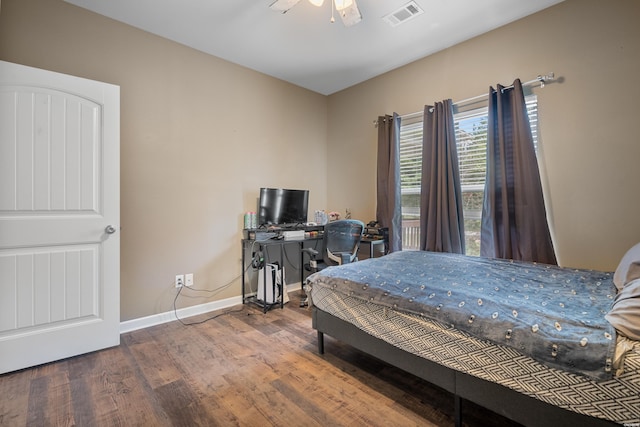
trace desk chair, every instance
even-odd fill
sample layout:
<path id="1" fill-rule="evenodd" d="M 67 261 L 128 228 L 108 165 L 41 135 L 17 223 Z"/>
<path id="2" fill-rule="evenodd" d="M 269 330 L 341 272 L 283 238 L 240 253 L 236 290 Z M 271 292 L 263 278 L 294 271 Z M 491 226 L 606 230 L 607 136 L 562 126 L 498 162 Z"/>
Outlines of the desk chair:
<path id="1" fill-rule="evenodd" d="M 324 227 L 324 232 L 322 242 L 322 251 L 320 252 L 312 248 L 306 248 L 301 251 L 307 254 L 310 260 L 308 264 L 305 264 L 305 268 L 312 273 L 319 271 L 329 266 L 349 263 L 357 261 L 357 254 L 364 228 L 364 223 L 358 220 L 346 219 L 329 222 Z M 301 299 L 300 306 L 303 307 L 308 305 L 308 300 L 306 296 Z M 318 259 L 320 254 L 322 254 L 322 258 Z"/>

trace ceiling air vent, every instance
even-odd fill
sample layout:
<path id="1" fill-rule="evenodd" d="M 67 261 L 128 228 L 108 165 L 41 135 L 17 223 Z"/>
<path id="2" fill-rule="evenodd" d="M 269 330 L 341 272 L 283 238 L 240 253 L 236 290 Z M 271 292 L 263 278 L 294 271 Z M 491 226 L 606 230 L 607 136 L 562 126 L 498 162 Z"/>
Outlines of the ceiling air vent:
<path id="1" fill-rule="evenodd" d="M 394 27 L 395 27 L 415 17 L 424 13 L 424 10 L 421 9 L 415 1 L 411 1 L 398 9 L 383 17 L 382 19 L 389 24 Z"/>

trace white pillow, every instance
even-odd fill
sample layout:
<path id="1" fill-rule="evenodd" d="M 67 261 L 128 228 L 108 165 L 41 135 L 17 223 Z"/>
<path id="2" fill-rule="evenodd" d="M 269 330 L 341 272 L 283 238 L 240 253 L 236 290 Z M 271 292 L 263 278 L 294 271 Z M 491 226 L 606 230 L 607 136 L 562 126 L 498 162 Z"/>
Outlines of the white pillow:
<path id="1" fill-rule="evenodd" d="M 640 341 L 640 279 L 636 279 L 626 284 L 622 290 L 618 293 L 610 310 L 605 316 L 606 320 L 621 334 L 629 338 Z"/>
<path id="2" fill-rule="evenodd" d="M 614 274 L 613 280 L 616 287 L 619 291 L 628 283 L 633 280 L 640 278 L 640 243 L 639 243 L 629 249 L 620 262 Z"/>

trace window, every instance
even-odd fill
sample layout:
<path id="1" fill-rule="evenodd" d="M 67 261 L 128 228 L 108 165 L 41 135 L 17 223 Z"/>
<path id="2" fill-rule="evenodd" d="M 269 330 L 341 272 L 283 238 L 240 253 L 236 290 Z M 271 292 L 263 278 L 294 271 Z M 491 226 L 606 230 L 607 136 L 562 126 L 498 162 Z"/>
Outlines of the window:
<path id="1" fill-rule="evenodd" d="M 463 212 L 465 224 L 466 255 L 480 256 L 480 228 L 486 169 L 486 155 L 488 111 L 487 105 L 454 114 L 454 121 L 463 203 Z M 400 134 L 400 167 L 403 250 L 419 250 L 420 228 L 420 188 L 422 161 L 422 138 L 423 128 L 422 117 L 410 116 L 402 120 Z M 525 98 L 535 148 L 537 149 L 538 132 L 537 99 L 536 95 L 530 95 Z"/>

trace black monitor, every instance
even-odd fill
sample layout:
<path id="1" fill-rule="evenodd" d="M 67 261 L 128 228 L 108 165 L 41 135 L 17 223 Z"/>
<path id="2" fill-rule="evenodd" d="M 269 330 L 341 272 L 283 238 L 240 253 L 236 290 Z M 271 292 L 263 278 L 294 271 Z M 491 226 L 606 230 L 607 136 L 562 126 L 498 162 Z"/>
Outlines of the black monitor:
<path id="1" fill-rule="evenodd" d="M 260 193 L 258 215 L 258 226 L 273 225 L 292 225 L 305 224 L 307 221 L 309 190 L 300 190 L 276 188 L 261 188 Z"/>

